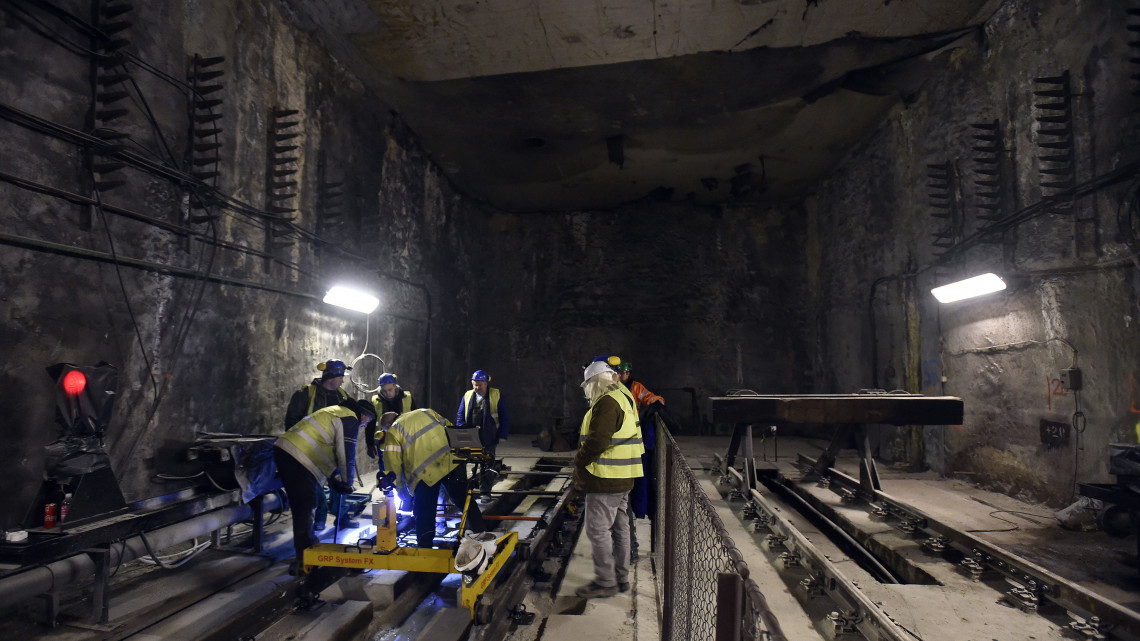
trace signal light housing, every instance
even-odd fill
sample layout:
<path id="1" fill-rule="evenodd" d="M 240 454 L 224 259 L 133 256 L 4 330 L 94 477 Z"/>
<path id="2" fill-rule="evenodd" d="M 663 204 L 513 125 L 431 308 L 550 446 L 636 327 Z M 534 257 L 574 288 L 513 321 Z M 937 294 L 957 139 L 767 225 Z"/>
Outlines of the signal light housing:
<path id="1" fill-rule="evenodd" d="M 117 368 L 105 362 L 92 366 L 78 366 L 68 363 L 57 363 L 46 368 L 49 375 L 55 381 L 56 393 L 56 420 L 61 428 L 60 437 L 89 436 L 103 437 L 108 425 L 117 387 Z"/>
<path id="2" fill-rule="evenodd" d="M 70 396 L 77 396 L 85 389 L 87 381 L 86 375 L 81 370 L 71 370 L 66 373 L 63 378 L 61 384 L 65 393 Z"/>

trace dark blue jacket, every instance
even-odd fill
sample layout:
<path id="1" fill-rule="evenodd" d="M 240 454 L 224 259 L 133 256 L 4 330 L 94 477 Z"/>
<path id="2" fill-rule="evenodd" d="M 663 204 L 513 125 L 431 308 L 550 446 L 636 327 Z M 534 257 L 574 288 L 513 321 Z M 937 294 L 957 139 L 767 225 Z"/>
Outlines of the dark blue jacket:
<path id="1" fill-rule="evenodd" d="M 655 412 L 647 410 L 642 412 L 641 425 L 643 440 L 645 451 L 642 455 L 643 476 L 634 479 L 634 487 L 631 491 L 629 497 L 631 509 L 637 518 L 655 517 L 656 507 L 656 493 L 654 489 L 656 485 L 655 455 L 656 423 L 659 419 Z"/>
<path id="2" fill-rule="evenodd" d="M 488 393 L 485 398 L 482 425 L 480 436 L 484 447 L 494 449 L 497 445 L 498 441 L 507 438 L 509 434 L 509 414 L 505 401 L 497 388 L 488 388 Z M 477 423 L 472 420 L 470 409 L 465 406 L 468 396 L 474 397 L 470 390 L 461 397 L 457 413 L 456 426 L 462 427 L 469 423 Z M 498 395 L 497 407 L 498 419 L 497 424 L 491 414 L 491 397 L 493 393 Z"/>

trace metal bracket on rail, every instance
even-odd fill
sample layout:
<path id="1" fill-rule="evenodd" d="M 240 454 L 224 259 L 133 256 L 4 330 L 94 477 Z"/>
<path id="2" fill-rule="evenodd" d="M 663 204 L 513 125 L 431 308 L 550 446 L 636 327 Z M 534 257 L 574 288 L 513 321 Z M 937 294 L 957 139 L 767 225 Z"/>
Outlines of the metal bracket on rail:
<path id="1" fill-rule="evenodd" d="M 1069 623 L 1069 628 L 1085 639 L 1090 639 L 1096 641 L 1103 640 L 1109 638 L 1104 634 L 1111 626 L 1101 622 L 1100 618 L 1096 616 L 1091 616 L 1087 620 L 1081 621 L 1074 621 Z"/>
<path id="2" fill-rule="evenodd" d="M 1006 594 L 1011 604 L 1024 612 L 1029 613 L 1036 612 L 1039 605 L 1039 598 L 1037 594 L 1037 586 L 1035 581 L 1028 579 L 1024 585 L 1016 585 Z"/>
<path id="3" fill-rule="evenodd" d="M 860 634 L 857 625 L 863 619 L 854 612 L 841 613 L 837 611 L 833 611 L 827 615 L 827 619 L 833 623 L 834 627 L 835 636 Z"/>
<path id="4" fill-rule="evenodd" d="M 518 625 L 531 625 L 535 619 L 536 613 L 528 612 L 525 605 L 520 603 L 511 610 L 509 614 L 509 618 Z"/>

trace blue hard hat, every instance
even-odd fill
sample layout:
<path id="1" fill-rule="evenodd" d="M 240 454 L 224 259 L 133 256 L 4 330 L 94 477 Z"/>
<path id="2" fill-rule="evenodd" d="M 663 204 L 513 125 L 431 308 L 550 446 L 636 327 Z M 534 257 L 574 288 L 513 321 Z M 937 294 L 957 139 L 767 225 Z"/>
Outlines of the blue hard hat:
<path id="1" fill-rule="evenodd" d="M 622 361 L 620 357 L 613 355 L 600 355 L 593 358 L 592 362 L 604 362 L 612 368 L 617 368 Z"/>
<path id="2" fill-rule="evenodd" d="M 317 369 L 323 373 L 322 378 L 326 379 L 335 377 L 344 376 L 346 371 L 353 369 L 345 365 L 344 361 L 336 360 L 330 360 L 323 363 L 318 364 Z"/>
<path id="3" fill-rule="evenodd" d="M 490 377 L 485 371 L 481 370 L 477 370 L 472 374 L 471 379 L 473 381 L 483 381 L 490 382 Z"/>
<path id="4" fill-rule="evenodd" d="M 380 375 L 377 381 L 378 385 L 395 384 L 397 381 L 397 376 L 391 373 L 385 372 Z"/>

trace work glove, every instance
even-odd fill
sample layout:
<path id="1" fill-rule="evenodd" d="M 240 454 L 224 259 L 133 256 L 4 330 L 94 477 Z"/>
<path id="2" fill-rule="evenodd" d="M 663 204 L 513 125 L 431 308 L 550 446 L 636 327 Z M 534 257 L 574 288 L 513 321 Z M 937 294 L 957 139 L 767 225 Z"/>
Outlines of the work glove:
<path id="1" fill-rule="evenodd" d="M 330 488 L 343 495 L 351 494 L 355 491 L 352 485 L 343 481 L 336 477 L 329 477 L 328 482 Z"/>
<path id="2" fill-rule="evenodd" d="M 378 488 L 382 493 L 386 493 L 388 490 L 392 489 L 395 483 L 396 476 L 394 472 L 388 471 L 389 472 L 377 471 L 377 484 Z"/>
<path id="3" fill-rule="evenodd" d="M 584 494 L 584 486 L 581 468 L 575 468 L 572 474 L 571 481 L 571 487 L 574 492 L 578 494 Z"/>
<path id="4" fill-rule="evenodd" d="M 401 502 L 401 505 L 407 510 L 411 509 L 413 505 L 413 498 L 407 487 L 400 485 L 396 490 Z"/>
<path id="5" fill-rule="evenodd" d="M 367 450 L 367 454 L 370 458 L 375 459 L 377 458 L 377 449 L 375 445 L 368 445 Z"/>

